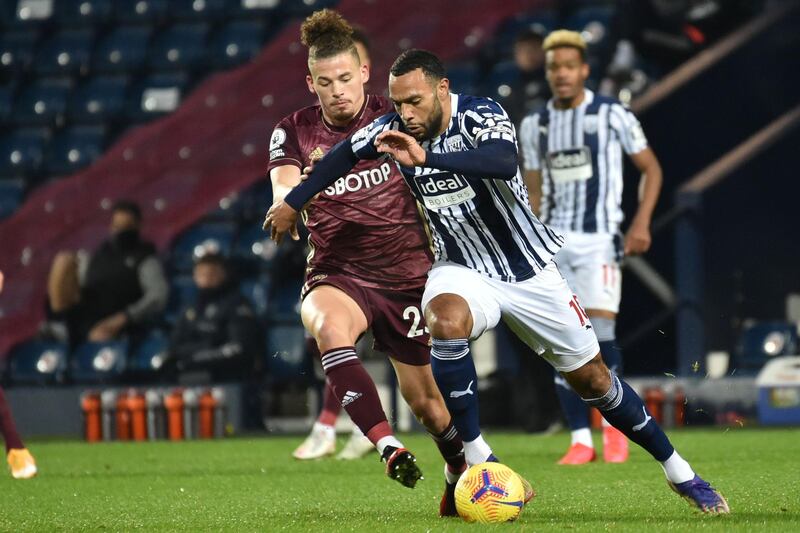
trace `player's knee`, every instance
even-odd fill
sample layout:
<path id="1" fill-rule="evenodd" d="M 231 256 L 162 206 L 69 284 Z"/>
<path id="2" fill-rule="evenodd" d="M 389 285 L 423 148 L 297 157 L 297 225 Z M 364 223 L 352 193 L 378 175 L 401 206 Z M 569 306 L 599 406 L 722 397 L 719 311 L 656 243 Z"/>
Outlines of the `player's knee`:
<path id="1" fill-rule="evenodd" d="M 456 295 L 443 295 L 433 299 L 425 308 L 426 321 L 432 337 L 440 339 L 450 339 L 469 338 L 472 327 L 470 310 L 465 301 Z"/>
<path id="2" fill-rule="evenodd" d="M 321 352 L 324 352 L 331 349 L 354 344 L 354 339 L 351 339 L 351 335 L 348 327 L 344 324 L 335 320 L 323 319 L 315 327 L 313 333 Z"/>
<path id="3" fill-rule="evenodd" d="M 567 380 L 574 390 L 583 398 L 598 398 L 604 395 L 608 391 L 611 386 L 611 377 L 610 372 L 600 356 L 597 356 L 582 367 L 566 375 Z"/>

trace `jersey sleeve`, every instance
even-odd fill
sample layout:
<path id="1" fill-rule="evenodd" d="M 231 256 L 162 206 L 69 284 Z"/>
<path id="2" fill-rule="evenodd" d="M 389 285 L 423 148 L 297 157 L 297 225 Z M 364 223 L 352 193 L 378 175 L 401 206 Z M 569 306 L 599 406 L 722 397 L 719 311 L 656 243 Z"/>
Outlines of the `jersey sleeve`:
<path id="1" fill-rule="evenodd" d="M 286 117 L 280 121 L 273 131 L 270 138 L 268 171 L 280 166 L 289 165 L 295 166 L 302 169 L 303 165 L 302 158 L 302 152 L 300 148 L 296 127 L 290 117 Z"/>
<path id="2" fill-rule="evenodd" d="M 464 112 L 462 121 L 461 130 L 466 133 L 474 147 L 488 141 L 504 141 L 512 143 L 516 142 L 514 126 L 507 113 L 499 104 L 488 98 L 475 98 Z"/>
<path id="3" fill-rule="evenodd" d="M 541 170 L 541 163 L 539 153 L 539 114 L 525 116 L 520 126 L 519 144 L 520 144 L 523 157 L 523 168 L 527 171 L 537 171 Z"/>
<path id="4" fill-rule="evenodd" d="M 379 153 L 375 144 L 376 137 L 382 132 L 394 129 L 399 129 L 400 125 L 399 118 L 394 112 L 380 117 L 354 133 L 350 139 L 353 153 L 358 159 L 367 160 L 377 159 L 384 154 Z"/>
<path id="5" fill-rule="evenodd" d="M 617 103 L 612 105 L 611 110 L 611 124 L 618 136 L 624 151 L 629 155 L 635 154 L 647 148 L 648 144 L 647 140 L 641 125 L 637 118 L 631 111 Z"/>

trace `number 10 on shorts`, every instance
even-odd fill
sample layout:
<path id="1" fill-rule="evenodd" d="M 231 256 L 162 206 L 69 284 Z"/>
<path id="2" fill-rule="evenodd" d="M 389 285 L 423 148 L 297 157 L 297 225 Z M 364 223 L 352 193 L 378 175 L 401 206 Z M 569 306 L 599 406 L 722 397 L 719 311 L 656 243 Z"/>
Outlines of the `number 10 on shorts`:
<path id="1" fill-rule="evenodd" d="M 574 310 L 578 317 L 581 325 L 583 327 L 585 326 L 588 319 L 588 316 L 585 311 L 579 303 L 578 300 L 577 295 L 573 295 L 573 299 L 569 302 L 569 306 Z"/>

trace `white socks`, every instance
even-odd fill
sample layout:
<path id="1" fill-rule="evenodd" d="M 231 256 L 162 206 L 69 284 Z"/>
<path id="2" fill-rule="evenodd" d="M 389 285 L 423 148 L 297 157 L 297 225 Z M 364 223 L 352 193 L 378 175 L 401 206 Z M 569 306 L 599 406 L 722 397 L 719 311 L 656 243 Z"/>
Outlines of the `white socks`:
<path id="1" fill-rule="evenodd" d="M 588 447 L 593 448 L 593 443 L 592 436 L 590 428 L 583 428 L 571 431 L 571 445 L 580 444 L 584 445 Z"/>
<path id="2" fill-rule="evenodd" d="M 326 437 L 331 438 L 335 438 L 335 429 L 332 425 L 323 424 L 319 422 L 314 422 L 312 432 L 320 432 L 324 433 Z"/>
<path id="3" fill-rule="evenodd" d="M 464 441 L 463 445 L 464 445 L 465 458 L 467 465 L 471 466 L 477 464 L 483 463 L 492 454 L 492 450 L 480 434 L 474 441 Z"/>
<path id="4" fill-rule="evenodd" d="M 392 446 L 396 448 L 404 448 L 401 442 L 393 435 L 389 435 L 384 437 L 380 438 L 376 444 L 376 447 L 380 455 L 383 456 L 384 449 L 388 446 Z"/>
<path id="5" fill-rule="evenodd" d="M 681 483 L 692 480 L 694 478 L 695 474 L 688 462 L 686 462 L 675 450 L 672 455 L 665 461 L 661 464 L 668 480 L 675 484 Z"/>

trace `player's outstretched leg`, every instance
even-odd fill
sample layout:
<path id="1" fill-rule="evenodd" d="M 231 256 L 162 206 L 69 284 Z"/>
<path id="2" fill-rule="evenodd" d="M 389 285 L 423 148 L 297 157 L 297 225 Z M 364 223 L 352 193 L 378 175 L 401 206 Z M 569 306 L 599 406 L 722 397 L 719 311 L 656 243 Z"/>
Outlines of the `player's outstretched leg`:
<path id="1" fill-rule="evenodd" d="M 662 465 L 670 487 L 703 512 L 712 513 L 729 513 L 728 504 L 722 495 L 696 474 L 688 463 L 678 454 L 661 428 L 649 414 L 643 401 L 629 385 L 620 379 L 607 368 L 599 354 L 595 358 L 577 370 L 564 374 L 568 381 L 581 395 L 589 405 L 598 408 L 609 423 L 621 431 L 631 440 L 649 452 Z"/>
<path id="2" fill-rule="evenodd" d="M 618 376 L 622 376 L 623 364 L 622 355 L 616 341 L 615 332 L 616 321 L 610 318 L 594 316 L 590 313 L 590 319 L 597 335 L 603 360 L 608 367 Z M 627 461 L 629 454 L 628 441 L 624 434 L 609 424 L 604 417 L 603 422 L 603 458 L 606 463 L 622 463 Z"/>
<path id="3" fill-rule="evenodd" d="M 28 479 L 34 477 L 37 473 L 37 469 L 35 461 L 33 457 L 25 447 L 18 433 L 8 404 L 4 392 L 0 388 L 0 432 L 3 436 L 5 442 L 8 464 L 13 478 L 18 479 Z"/>

